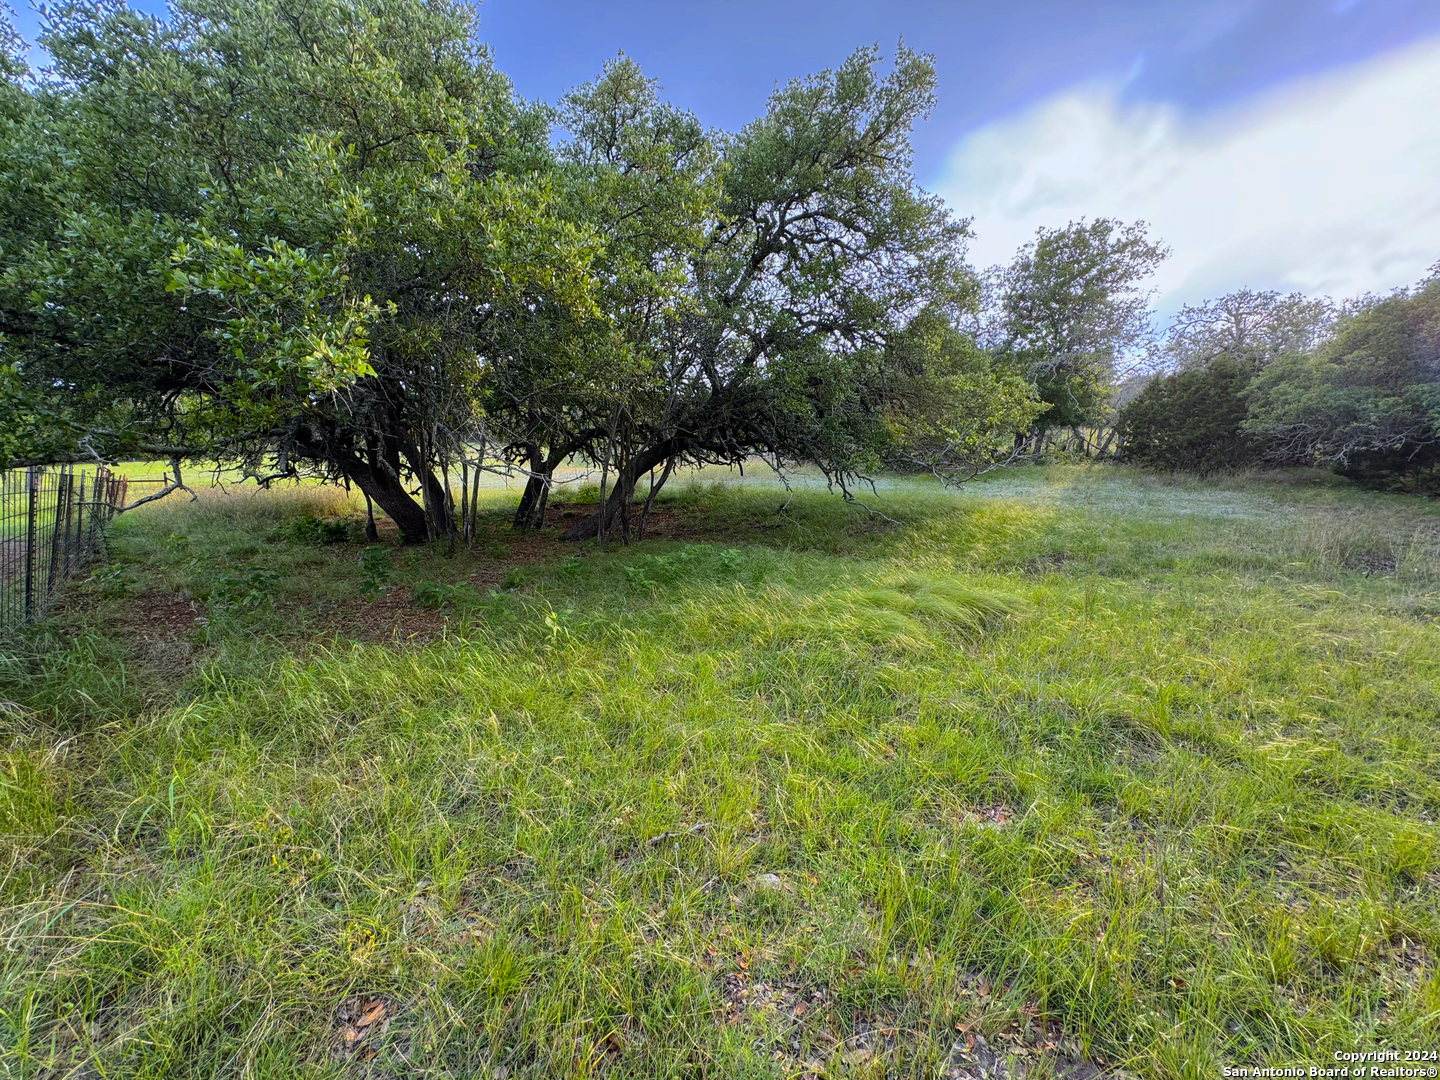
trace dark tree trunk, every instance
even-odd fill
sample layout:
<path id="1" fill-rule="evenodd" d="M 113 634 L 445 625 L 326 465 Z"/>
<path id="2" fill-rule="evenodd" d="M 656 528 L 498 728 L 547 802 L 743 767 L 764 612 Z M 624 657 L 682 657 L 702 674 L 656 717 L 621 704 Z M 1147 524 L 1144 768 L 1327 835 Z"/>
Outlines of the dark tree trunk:
<path id="1" fill-rule="evenodd" d="M 444 486 L 416 446 L 406 443 L 403 447 L 405 455 L 410 464 L 412 473 L 422 485 L 422 503 L 421 510 L 422 532 L 420 540 L 453 534 L 453 519 L 449 509 L 450 500 Z M 427 530 L 423 527 L 428 515 L 430 526 Z"/>
<path id="2" fill-rule="evenodd" d="M 344 464 L 346 473 L 365 495 L 395 522 L 405 543 L 421 543 L 427 539 L 428 533 L 424 509 L 416 503 L 397 476 L 383 467 L 377 467 L 357 457 Z"/>
<path id="3" fill-rule="evenodd" d="M 560 535 L 562 540 L 577 541 L 599 536 L 603 512 L 606 535 L 610 533 L 611 525 L 623 508 L 628 508 L 638 478 L 668 459 L 683 453 L 684 447 L 679 439 L 672 438 L 652 447 L 643 450 L 628 461 L 623 471 L 618 472 L 612 493 L 601 509 L 571 526 Z"/>
<path id="4" fill-rule="evenodd" d="M 554 471 L 574 452 L 574 447 L 568 444 L 552 447 L 548 458 L 544 457 L 539 444 L 531 444 L 529 450 L 529 468 L 531 473 L 512 521 L 512 527 L 517 530 L 530 528 L 537 529 L 542 528 Z"/>
<path id="5" fill-rule="evenodd" d="M 291 452 L 326 464 L 359 487 L 369 502 L 377 506 L 396 523 L 404 543 L 424 542 L 428 535 L 426 514 L 423 508 L 416 503 L 400 479 L 400 442 L 392 436 L 370 436 L 363 451 L 357 453 L 353 443 L 310 430 L 302 430 L 295 436 Z M 337 443 L 345 448 L 337 450 Z"/>
<path id="6" fill-rule="evenodd" d="M 543 523 L 545 497 L 548 492 L 549 481 L 553 468 L 548 468 L 538 444 L 532 443 L 529 447 L 529 465 L 530 475 L 512 520 L 512 527 L 517 530 L 540 527 Z"/>
<path id="7" fill-rule="evenodd" d="M 673 456 L 666 459 L 659 481 L 655 482 L 653 470 L 651 474 L 651 482 L 638 523 L 637 532 L 637 539 L 643 542 L 650 513 L 654 500 L 667 481 L 673 470 L 676 461 Z"/>
<path id="8" fill-rule="evenodd" d="M 422 467 L 419 474 L 425 489 L 431 520 L 433 537 L 453 536 L 455 529 L 453 514 L 451 510 L 452 501 L 445 485 L 430 467 Z"/>
<path id="9" fill-rule="evenodd" d="M 538 528 L 537 513 L 545 486 L 545 480 L 540 477 L 532 467 L 532 474 L 528 480 L 512 520 L 512 528 L 519 530 Z"/>

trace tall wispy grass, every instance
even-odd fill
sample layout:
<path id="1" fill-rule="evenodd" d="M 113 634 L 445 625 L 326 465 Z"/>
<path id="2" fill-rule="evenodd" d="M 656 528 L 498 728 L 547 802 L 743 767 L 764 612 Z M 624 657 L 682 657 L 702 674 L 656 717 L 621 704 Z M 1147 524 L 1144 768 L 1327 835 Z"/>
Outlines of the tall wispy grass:
<path id="1" fill-rule="evenodd" d="M 50 687 L 12 686 L 3 726 L 0 1059 L 13 1075 L 793 1076 L 801 1073 L 943 1076 L 957 1037 L 1042 1051 L 1047 1019 L 1096 1063 L 1151 1078 L 1217 1075 L 1223 1065 L 1308 1065 L 1343 1050 L 1429 1045 L 1440 1022 L 1440 670 L 1440 629 L 1403 608 L 1426 579 L 1427 507 L 1374 498 L 1338 504 L 1275 488 L 1168 485 L 1111 474 L 1057 469 L 953 495 L 898 481 L 879 504 L 901 527 L 817 494 L 799 494 L 781 515 L 776 490 L 694 484 L 667 503 L 695 539 L 565 552 L 457 605 L 443 635 L 422 644 L 297 640 L 282 615 L 359 586 L 354 546 L 259 540 L 296 513 L 349 513 L 296 496 L 176 507 L 122 524 L 114 547 L 144 589 L 194 589 L 237 560 L 285 572 L 276 611 L 201 646 L 180 685 L 78 715 L 63 688 L 100 685 L 128 655 L 92 615 L 51 629 Z M 488 559 L 415 553 L 396 574 L 463 577 Z M 349 1003 L 381 1001 L 389 1021 L 354 1048 L 344 1041 Z"/>

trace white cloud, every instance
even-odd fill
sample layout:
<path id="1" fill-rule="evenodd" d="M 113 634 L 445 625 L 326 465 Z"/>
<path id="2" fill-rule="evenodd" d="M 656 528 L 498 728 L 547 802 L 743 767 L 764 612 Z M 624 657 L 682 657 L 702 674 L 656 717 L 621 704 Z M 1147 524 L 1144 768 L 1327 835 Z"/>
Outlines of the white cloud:
<path id="1" fill-rule="evenodd" d="M 1078 87 L 975 131 L 958 144 L 937 189 L 961 215 L 972 216 L 978 237 L 971 254 L 977 265 L 1007 262 L 1038 226 L 1055 226 L 1083 216 L 1146 220 L 1175 253 L 1155 278 L 1162 311 L 1243 286 L 1345 296 L 1412 283 L 1440 258 L 1440 41 L 1432 41 L 1325 77 L 1297 82 L 1241 107 L 1196 120 L 1167 105 L 1122 103 L 1117 86 Z"/>

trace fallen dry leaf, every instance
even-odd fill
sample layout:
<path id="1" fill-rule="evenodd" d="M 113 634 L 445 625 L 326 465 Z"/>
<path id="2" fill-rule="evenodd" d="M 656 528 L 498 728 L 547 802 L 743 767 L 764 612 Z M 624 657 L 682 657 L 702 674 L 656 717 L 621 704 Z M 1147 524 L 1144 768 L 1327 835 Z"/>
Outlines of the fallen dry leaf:
<path id="1" fill-rule="evenodd" d="M 383 1001 L 377 999 L 366 1006 L 361 1016 L 356 1022 L 356 1026 L 363 1028 L 372 1026 L 385 1018 L 387 1010 Z"/>
<path id="2" fill-rule="evenodd" d="M 793 1013 L 796 1017 L 802 1016 L 807 1011 L 808 1007 L 804 1001 L 798 1003 L 794 1006 Z"/>

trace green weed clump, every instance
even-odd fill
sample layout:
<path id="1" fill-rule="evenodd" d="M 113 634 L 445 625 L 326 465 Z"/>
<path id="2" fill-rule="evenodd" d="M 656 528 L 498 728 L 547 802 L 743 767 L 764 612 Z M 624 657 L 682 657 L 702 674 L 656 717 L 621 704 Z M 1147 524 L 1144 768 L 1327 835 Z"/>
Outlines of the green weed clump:
<path id="1" fill-rule="evenodd" d="M 361 523 L 349 517 L 335 518 L 321 518 L 309 513 L 304 513 L 283 522 L 271 532 L 271 539 L 310 544 L 324 544 L 341 543 L 360 538 L 363 534 Z"/>
<path id="2" fill-rule="evenodd" d="M 435 610 L 473 604 L 479 602 L 479 597 L 475 590 L 467 586 L 433 581 L 422 581 L 412 587 L 411 596 L 414 603 L 420 607 Z"/>
<path id="3" fill-rule="evenodd" d="M 0 881 L 0 1063 L 13 1075 L 182 1076 L 940 1076 L 975 1065 L 978 1044 L 1014 1075 L 1062 1076 L 1082 1059 L 1103 1075 L 1201 1078 L 1234 1066 L 1310 1067 L 1336 1052 L 1433 1046 L 1440 1012 L 1440 627 L 1425 618 L 1440 572 L 1415 556 L 1440 521 L 1435 504 L 1255 477 L 1201 484 L 1115 470 L 1058 467 L 1011 472 L 954 492 L 890 480 L 874 501 L 897 526 L 803 486 L 787 506 L 775 485 L 697 482 L 661 498 L 691 540 L 549 548 L 523 566 L 496 563 L 506 506 L 497 502 L 476 553 L 365 548 L 384 575 L 364 569 L 353 548 L 270 545 L 243 559 L 229 549 L 310 503 L 288 494 L 120 520 L 111 547 L 135 586 L 70 613 L 0 663 L 0 840 L 7 869 Z M 167 683 L 151 655 L 104 626 L 134 600 L 192 589 L 205 610 L 246 614 L 216 628 Z M 383 575 L 386 601 L 442 610 L 444 629 L 423 640 L 361 641 L 320 620 Z"/>
<path id="4" fill-rule="evenodd" d="M 389 583 L 394 573 L 393 553 L 387 547 L 366 547 L 358 557 L 359 582 L 362 595 L 371 599 L 378 595 Z"/>

